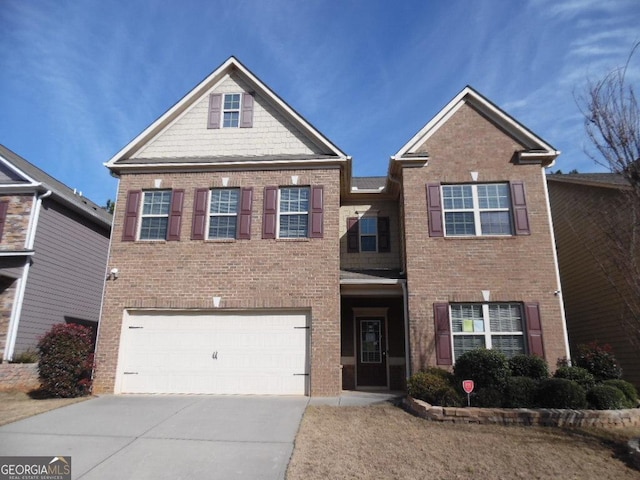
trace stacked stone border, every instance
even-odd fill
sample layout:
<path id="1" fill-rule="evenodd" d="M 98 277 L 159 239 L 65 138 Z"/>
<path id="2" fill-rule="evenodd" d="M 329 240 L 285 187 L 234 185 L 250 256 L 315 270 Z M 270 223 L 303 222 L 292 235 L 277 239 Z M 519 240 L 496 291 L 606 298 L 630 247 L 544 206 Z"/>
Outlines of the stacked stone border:
<path id="1" fill-rule="evenodd" d="M 420 400 L 408 396 L 403 399 L 403 407 L 412 414 L 431 421 L 459 423 L 467 423 L 529 426 L 572 427 L 587 427 L 606 428 L 627 427 L 640 425 L 640 408 L 615 410 L 581 410 L 559 409 L 528 409 L 476 408 L 472 407 L 468 408 L 434 406 Z M 634 438 L 628 442 L 628 450 L 631 462 L 636 469 L 640 469 L 640 439 Z"/>
<path id="2" fill-rule="evenodd" d="M 9 391 L 16 390 L 25 392 L 37 389 L 41 386 L 38 376 L 38 363 L 27 364 L 15 363 L 17 364 L 3 363 L 0 366 L 0 391 Z"/>

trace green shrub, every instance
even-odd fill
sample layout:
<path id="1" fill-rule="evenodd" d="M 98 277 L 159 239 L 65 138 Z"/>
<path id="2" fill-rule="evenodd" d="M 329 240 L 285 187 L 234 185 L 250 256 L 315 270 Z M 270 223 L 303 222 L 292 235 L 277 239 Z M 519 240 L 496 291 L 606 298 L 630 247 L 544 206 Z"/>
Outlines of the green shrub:
<path id="1" fill-rule="evenodd" d="M 614 386 L 608 385 L 600 384 L 595 386 L 587 392 L 586 398 L 590 406 L 588 407 L 599 410 L 608 410 L 619 409 L 628 407 L 628 401 L 623 392 Z"/>
<path id="2" fill-rule="evenodd" d="M 434 405 L 449 406 L 457 406 L 461 404 L 460 396 L 455 390 L 450 382 L 440 374 L 436 373 L 418 372 L 409 378 L 407 385 L 409 395 Z"/>
<path id="3" fill-rule="evenodd" d="M 612 386 L 622 391 L 626 399 L 628 404 L 627 408 L 635 408 L 638 404 L 638 396 L 637 391 L 634 385 L 624 380 L 620 379 L 611 379 L 603 382 L 604 385 Z"/>
<path id="4" fill-rule="evenodd" d="M 502 407 L 503 401 L 503 392 L 495 388 L 491 387 L 486 387 L 480 388 L 478 390 L 471 394 L 471 404 L 478 407 L 491 408 Z"/>
<path id="5" fill-rule="evenodd" d="M 582 367 L 568 366 L 558 368 L 554 374 L 554 378 L 561 378 L 577 382 L 586 391 L 592 388 L 595 384 L 595 377 L 588 371 Z"/>
<path id="6" fill-rule="evenodd" d="M 549 370 L 546 362 L 542 357 L 531 355 L 519 354 L 509 358 L 509 366 L 512 377 L 528 377 L 534 379 L 549 378 Z"/>
<path id="7" fill-rule="evenodd" d="M 455 379 L 457 388 L 461 388 L 461 381 L 469 379 L 474 381 L 477 389 L 490 388 L 503 392 L 509 373 L 509 369 L 507 357 L 503 353 L 496 350 L 477 349 L 462 354 L 456 361 L 454 368 Z"/>
<path id="8" fill-rule="evenodd" d="M 595 342 L 578 345 L 577 349 L 578 353 L 574 358 L 575 365 L 586 369 L 594 376 L 596 380 L 601 381 L 611 379 L 618 379 L 622 377 L 622 371 L 612 351 L 611 346 L 607 344 L 603 345 L 599 345 Z"/>
<path id="9" fill-rule="evenodd" d="M 38 366 L 39 376 L 43 390 L 50 396 L 66 398 L 81 396 L 89 394 L 91 386 L 91 375 L 93 360 L 92 332 L 88 327 L 72 324 L 59 324 L 53 326 L 51 330 L 41 338 L 38 344 L 40 359 Z"/>
<path id="10" fill-rule="evenodd" d="M 515 376 L 509 378 L 506 385 L 503 400 L 503 406 L 507 408 L 532 408 L 536 406 L 536 394 L 539 381 L 530 377 L 524 376 Z"/>
<path id="11" fill-rule="evenodd" d="M 587 405 L 585 389 L 580 386 L 577 382 L 563 378 L 548 378 L 540 381 L 536 394 L 535 401 L 538 406 L 544 408 L 573 409 L 584 409 Z"/>
<path id="12" fill-rule="evenodd" d="M 449 371 L 438 367 L 428 367 L 421 371 L 431 374 L 436 375 L 446 380 L 450 385 L 454 385 L 454 378 L 453 374 Z"/>
<path id="13" fill-rule="evenodd" d="M 37 351 L 29 349 L 22 352 L 14 357 L 9 363 L 37 363 L 39 358 Z"/>

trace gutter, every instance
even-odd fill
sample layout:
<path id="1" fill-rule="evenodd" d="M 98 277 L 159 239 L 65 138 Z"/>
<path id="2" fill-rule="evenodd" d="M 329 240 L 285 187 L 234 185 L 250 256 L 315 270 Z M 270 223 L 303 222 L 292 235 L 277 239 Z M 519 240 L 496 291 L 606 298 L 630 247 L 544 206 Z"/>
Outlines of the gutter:
<path id="1" fill-rule="evenodd" d="M 32 262 L 29 255 L 26 259 L 23 269 L 23 273 L 17 284 L 15 300 L 12 309 L 3 356 L 4 360 L 12 360 L 16 341 L 18 327 L 22 309 L 29 270 Z M 52 195 L 52 191 L 48 190 L 39 196 L 34 195 L 34 205 L 28 228 L 27 235 L 25 242 L 25 250 L 32 251 L 35 241 L 36 232 L 42 204 L 42 200 Z"/>

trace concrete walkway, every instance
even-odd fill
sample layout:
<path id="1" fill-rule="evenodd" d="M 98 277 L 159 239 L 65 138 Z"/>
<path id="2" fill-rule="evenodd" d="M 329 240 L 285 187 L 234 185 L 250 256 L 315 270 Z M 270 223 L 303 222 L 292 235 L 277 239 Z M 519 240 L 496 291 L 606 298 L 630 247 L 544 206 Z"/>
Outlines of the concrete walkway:
<path id="1" fill-rule="evenodd" d="M 0 456 L 72 456 L 72 478 L 87 480 L 120 479 L 153 480 L 172 479 L 284 479 L 285 473 L 302 416 L 307 404 L 352 405 L 366 405 L 390 400 L 394 395 L 353 392 L 330 398 L 247 396 L 132 395 L 122 396 L 104 396 L 68 406 L 0 427 Z"/>

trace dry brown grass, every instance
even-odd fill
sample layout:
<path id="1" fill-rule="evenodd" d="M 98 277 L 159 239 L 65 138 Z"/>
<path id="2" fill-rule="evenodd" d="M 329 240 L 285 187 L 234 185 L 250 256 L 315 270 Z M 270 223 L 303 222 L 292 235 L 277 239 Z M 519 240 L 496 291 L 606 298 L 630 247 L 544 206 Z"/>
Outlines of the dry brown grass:
<path id="1" fill-rule="evenodd" d="M 0 425 L 4 425 L 10 423 L 41 413 L 85 400 L 92 397 L 85 397 L 64 399 L 56 398 L 39 398 L 38 392 L 31 394 L 19 391 L 8 391 L 6 392 L 0 392 Z"/>
<path id="2" fill-rule="evenodd" d="M 630 436 L 640 436 L 640 429 L 618 431 L 611 434 L 594 431 L 568 431 L 554 428 L 510 427 L 487 425 L 442 424 L 417 418 L 389 404 L 369 407 L 308 407 L 304 416 L 287 473 L 287 480 L 340 479 L 506 479 L 587 479 L 610 480 L 639 479 L 640 473 L 625 463 L 620 445 Z"/>

